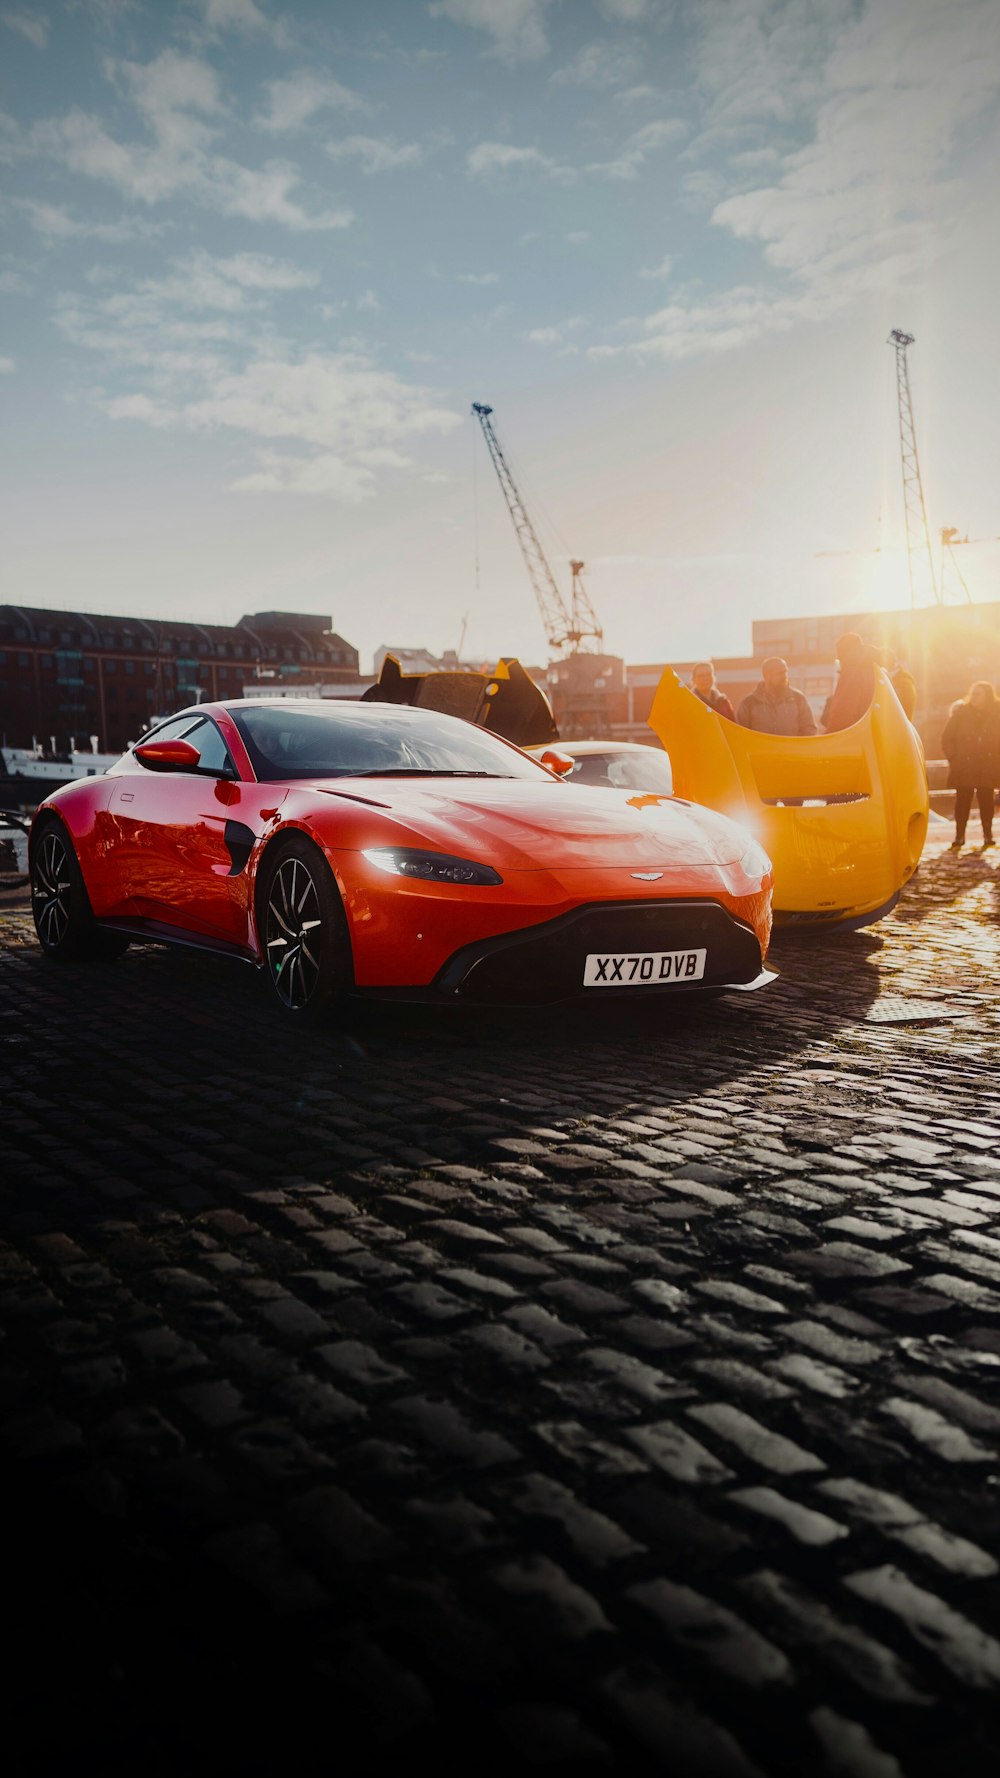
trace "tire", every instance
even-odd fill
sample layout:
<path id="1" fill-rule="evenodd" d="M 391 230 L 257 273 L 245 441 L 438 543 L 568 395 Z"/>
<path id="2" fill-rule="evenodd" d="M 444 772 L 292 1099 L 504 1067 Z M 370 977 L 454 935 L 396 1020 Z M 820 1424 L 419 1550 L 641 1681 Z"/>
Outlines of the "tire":
<path id="1" fill-rule="evenodd" d="M 352 979 L 350 941 L 344 909 L 332 873 L 316 846 L 298 834 L 274 847 L 265 860 L 259 903 L 259 925 L 263 963 L 277 1001 L 284 1012 L 304 1022 L 320 1014 L 336 996 L 348 990 Z"/>
<path id="2" fill-rule="evenodd" d="M 46 954 L 60 961 L 109 960 L 120 955 L 127 949 L 129 941 L 124 935 L 101 930 L 95 921 L 73 844 L 59 820 L 53 818 L 46 821 L 34 839 L 31 847 L 30 878 L 33 920 L 40 945 Z"/>

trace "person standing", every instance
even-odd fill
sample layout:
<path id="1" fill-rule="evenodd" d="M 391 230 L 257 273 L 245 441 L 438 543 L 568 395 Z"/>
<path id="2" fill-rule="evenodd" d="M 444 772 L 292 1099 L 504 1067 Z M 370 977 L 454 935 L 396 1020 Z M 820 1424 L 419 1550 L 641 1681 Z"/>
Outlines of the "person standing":
<path id="1" fill-rule="evenodd" d="M 736 719 L 739 724 L 755 731 L 787 736 L 810 736 L 816 733 L 815 720 L 806 697 L 789 683 L 787 662 L 778 657 L 770 657 L 761 664 L 761 679 L 756 688 L 742 700 L 737 710 Z"/>
<path id="2" fill-rule="evenodd" d="M 917 705 L 917 687 L 915 679 L 908 669 L 898 660 L 891 650 L 887 650 L 884 663 L 892 687 L 908 720 L 912 723 L 915 717 Z"/>
<path id="3" fill-rule="evenodd" d="M 951 849 L 958 850 L 963 845 L 974 792 L 977 798 L 983 834 L 983 849 L 993 846 L 993 817 L 995 793 L 1000 781 L 1000 703 L 992 682 L 979 681 L 972 684 L 965 698 L 953 705 L 943 733 L 942 746 L 949 763 L 948 787 L 956 789 L 955 812 L 956 834 Z"/>
<path id="4" fill-rule="evenodd" d="M 863 641 L 860 634 L 848 631 L 839 637 L 836 644 L 836 655 L 840 670 L 836 685 L 824 708 L 821 719 L 824 729 L 830 733 L 851 726 L 865 714 L 873 701 L 875 686 L 875 667 L 879 651 Z"/>
<path id="5" fill-rule="evenodd" d="M 691 672 L 691 688 L 699 699 L 716 713 L 735 721 L 735 714 L 731 701 L 718 687 L 716 683 L 714 665 L 711 661 L 697 662 Z"/>

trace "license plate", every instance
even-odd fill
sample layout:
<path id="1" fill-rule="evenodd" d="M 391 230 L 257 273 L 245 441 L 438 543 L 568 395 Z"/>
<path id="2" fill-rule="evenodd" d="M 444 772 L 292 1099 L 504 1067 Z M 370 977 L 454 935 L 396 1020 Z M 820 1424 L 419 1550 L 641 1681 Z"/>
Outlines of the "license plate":
<path id="1" fill-rule="evenodd" d="M 695 981 L 704 977 L 707 951 L 703 948 L 683 951 L 656 951 L 618 955 L 589 954 L 586 959 L 584 974 L 584 986 L 625 987 Z"/>

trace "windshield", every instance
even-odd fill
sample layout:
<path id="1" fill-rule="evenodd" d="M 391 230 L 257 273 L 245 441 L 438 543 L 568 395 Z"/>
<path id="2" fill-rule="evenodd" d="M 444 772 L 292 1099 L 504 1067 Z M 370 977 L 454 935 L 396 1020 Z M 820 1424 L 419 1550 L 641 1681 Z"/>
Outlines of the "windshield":
<path id="1" fill-rule="evenodd" d="M 444 714 L 406 707 L 367 704 L 306 710 L 277 702 L 273 705 L 229 710 L 243 738 L 257 778 L 266 781 L 373 775 L 465 776 L 552 779 L 545 769 L 474 725 Z"/>
<path id="2" fill-rule="evenodd" d="M 640 751 L 609 751 L 583 754 L 578 757 L 572 771 L 566 775 L 569 782 L 612 786 L 666 795 L 672 794 L 672 773 L 669 757 L 657 748 L 645 747 Z"/>

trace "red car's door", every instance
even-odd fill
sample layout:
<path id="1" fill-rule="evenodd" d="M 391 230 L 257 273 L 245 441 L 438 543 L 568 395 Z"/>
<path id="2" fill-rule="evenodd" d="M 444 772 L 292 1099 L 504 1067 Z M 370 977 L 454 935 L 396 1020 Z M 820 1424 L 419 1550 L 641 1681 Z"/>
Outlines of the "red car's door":
<path id="1" fill-rule="evenodd" d="M 184 738 L 202 754 L 198 771 L 150 771 L 139 765 L 118 777 L 109 805 L 108 863 L 117 886 L 117 906 L 106 911 L 124 917 L 150 919 L 186 928 L 202 936 L 245 944 L 247 939 L 246 882 L 239 874 L 251 837 L 239 824 L 239 784 L 215 774 L 233 769 L 224 738 L 215 723 L 206 718 L 184 731 Z"/>

